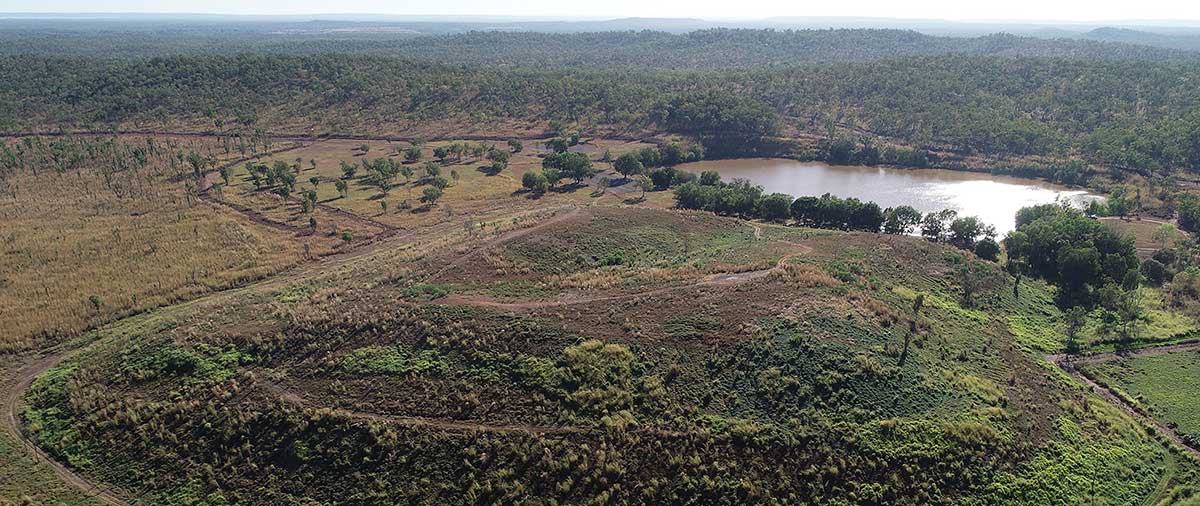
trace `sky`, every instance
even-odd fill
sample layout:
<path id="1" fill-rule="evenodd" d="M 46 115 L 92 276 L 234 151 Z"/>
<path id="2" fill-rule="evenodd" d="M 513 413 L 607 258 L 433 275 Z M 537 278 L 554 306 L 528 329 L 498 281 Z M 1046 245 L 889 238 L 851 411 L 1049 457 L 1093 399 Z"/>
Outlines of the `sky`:
<path id="1" fill-rule="evenodd" d="M 341 0 L 334 2 L 322 0 L 4 0 L 0 5 L 0 12 L 141 12 L 164 13 L 277 14 L 364 13 L 408 15 L 496 15 L 564 17 L 679 17 L 717 19 L 757 19 L 775 16 L 848 16 L 958 20 L 1089 21 L 1137 20 L 1200 20 L 1200 1 L 1194 0 L 985 0 L 790 0 L 606 0 L 599 2 L 574 2 L 558 0 Z"/>

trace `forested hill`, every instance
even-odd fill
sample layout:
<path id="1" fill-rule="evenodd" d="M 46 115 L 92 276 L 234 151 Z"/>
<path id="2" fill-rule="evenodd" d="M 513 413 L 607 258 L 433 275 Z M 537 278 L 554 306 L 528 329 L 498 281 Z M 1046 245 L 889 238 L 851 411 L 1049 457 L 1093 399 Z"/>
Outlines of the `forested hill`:
<path id="1" fill-rule="evenodd" d="M 286 56 L 243 55 L 237 56 L 189 56 L 111 61 L 33 56 L 0 57 L 0 132 L 93 128 L 177 129 L 203 131 L 260 128 L 275 132 L 335 132 L 365 134 L 420 135 L 431 130 L 512 135 L 511 125 L 541 131 L 555 123 L 587 131 L 620 130 L 628 132 L 669 131 L 718 137 L 744 135 L 747 127 L 759 132 L 829 134 L 831 127 L 843 134 L 992 155 L 1078 157 L 1108 166 L 1140 170 L 1172 170 L 1200 168 L 1200 67 L 1189 63 L 947 55 L 841 64 L 799 65 L 755 69 L 679 70 L 623 68 L 542 68 L 446 65 L 416 60 L 344 55 Z"/>
<path id="2" fill-rule="evenodd" d="M 481 32 L 423 37 L 394 42 L 391 48 L 375 47 L 371 52 L 386 52 L 447 62 L 479 64 L 527 65 L 534 63 L 573 66 L 607 66 L 622 65 L 679 68 L 711 68 L 865 61 L 909 56 L 949 54 L 1151 60 L 1196 59 L 1198 54 L 1137 45 L 1063 39 L 1051 40 L 1000 34 L 971 38 L 929 36 L 914 31 L 875 29 L 790 30 L 711 29 L 675 35 L 661 32 L 616 32 L 573 34 Z"/>
<path id="3" fill-rule="evenodd" d="M 668 68 L 721 68 L 863 61 L 910 56 L 952 54 L 1076 58 L 1118 60 L 1171 60 L 1200 61 L 1200 54 L 1189 51 L 1093 40 L 1047 39 L 1000 34 L 972 38 L 931 36 L 908 30 L 872 29 L 803 30 L 713 29 L 678 34 L 656 31 L 621 31 L 586 33 L 550 33 L 485 31 L 454 34 L 418 36 L 410 30 L 384 26 L 354 28 L 314 24 L 305 29 L 280 30 L 267 25 L 232 26 L 126 31 L 116 29 L 94 30 L 73 29 L 51 30 L 0 21 L 0 54 L 33 54 L 86 56 L 106 58 L 210 54 L 231 55 L 247 52 L 298 55 L 325 53 L 364 54 L 422 59 L 444 63 L 519 66 L 542 65 L 584 67 L 634 66 Z"/>

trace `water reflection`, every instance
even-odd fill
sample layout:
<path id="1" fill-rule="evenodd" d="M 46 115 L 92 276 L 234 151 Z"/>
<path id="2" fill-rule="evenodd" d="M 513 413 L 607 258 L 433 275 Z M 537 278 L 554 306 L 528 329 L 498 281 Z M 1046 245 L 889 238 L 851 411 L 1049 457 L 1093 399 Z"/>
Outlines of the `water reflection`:
<path id="1" fill-rule="evenodd" d="M 973 215 L 994 226 L 1002 237 L 1014 228 L 1015 212 L 1023 207 L 1063 200 L 1079 207 L 1099 198 L 1084 191 L 1072 190 L 1036 180 L 957 171 L 930 169 L 903 169 L 857 166 L 832 166 L 820 163 L 778 159 L 739 159 L 735 160 L 714 160 L 685 164 L 680 168 L 694 172 L 717 169 L 726 181 L 741 177 L 763 186 L 767 192 L 780 192 L 797 196 L 830 194 L 873 201 L 885 208 L 907 204 L 923 212 L 954 209 L 962 216 Z"/>

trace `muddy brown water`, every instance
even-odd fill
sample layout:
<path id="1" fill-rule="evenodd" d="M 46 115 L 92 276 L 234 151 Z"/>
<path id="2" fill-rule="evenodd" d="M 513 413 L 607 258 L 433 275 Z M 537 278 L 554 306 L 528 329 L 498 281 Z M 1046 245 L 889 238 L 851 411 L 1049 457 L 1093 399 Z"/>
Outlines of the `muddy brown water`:
<path id="1" fill-rule="evenodd" d="M 961 216 L 976 216 L 995 227 L 999 236 L 1004 236 L 1014 228 L 1016 212 L 1023 207 L 1062 200 L 1079 207 L 1102 197 L 1037 180 L 970 172 L 935 169 L 911 169 L 859 166 L 837 166 L 814 162 L 803 162 L 786 159 L 731 159 L 727 160 L 711 160 L 684 164 L 679 168 L 697 173 L 709 170 L 717 170 L 725 181 L 741 178 L 762 186 L 769 193 L 779 192 L 797 196 L 818 196 L 828 193 L 844 198 L 853 197 L 866 201 L 874 201 L 884 208 L 909 205 L 924 213 L 953 208 Z"/>

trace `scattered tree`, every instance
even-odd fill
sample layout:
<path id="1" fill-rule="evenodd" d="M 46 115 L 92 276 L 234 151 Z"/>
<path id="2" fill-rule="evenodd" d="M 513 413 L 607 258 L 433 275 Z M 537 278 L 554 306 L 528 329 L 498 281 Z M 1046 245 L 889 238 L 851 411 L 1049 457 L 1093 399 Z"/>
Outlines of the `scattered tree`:
<path id="1" fill-rule="evenodd" d="M 443 190 L 436 186 L 427 186 L 422 192 L 421 201 L 427 204 L 427 206 L 433 206 L 443 195 Z"/>
<path id="2" fill-rule="evenodd" d="M 637 188 L 641 190 L 641 194 L 638 200 L 645 200 L 645 196 L 646 192 L 654 188 L 654 183 L 646 176 L 642 175 L 638 175 L 633 178 L 633 183 Z"/>
<path id="3" fill-rule="evenodd" d="M 522 177 L 522 186 L 535 194 L 543 194 L 549 187 L 548 181 L 543 173 L 532 171 L 526 171 Z"/>
<path id="4" fill-rule="evenodd" d="M 615 170 L 627 179 L 634 175 L 641 174 L 644 169 L 642 162 L 633 152 L 623 154 L 617 158 L 613 165 Z"/>
<path id="5" fill-rule="evenodd" d="M 409 163 L 414 163 L 418 161 L 422 158 L 422 153 L 421 148 L 415 145 L 408 148 L 405 152 L 405 161 Z"/>

